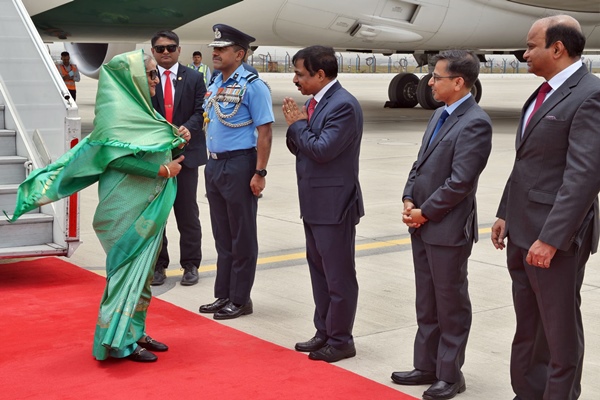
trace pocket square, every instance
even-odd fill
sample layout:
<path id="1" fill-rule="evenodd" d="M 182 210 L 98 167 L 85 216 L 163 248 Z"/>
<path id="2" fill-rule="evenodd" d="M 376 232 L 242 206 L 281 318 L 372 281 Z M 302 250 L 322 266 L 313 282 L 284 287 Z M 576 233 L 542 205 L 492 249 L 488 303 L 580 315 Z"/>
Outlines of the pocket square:
<path id="1" fill-rule="evenodd" d="M 548 115 L 544 117 L 544 119 L 549 120 L 555 121 L 558 119 L 554 116 L 552 115 Z"/>

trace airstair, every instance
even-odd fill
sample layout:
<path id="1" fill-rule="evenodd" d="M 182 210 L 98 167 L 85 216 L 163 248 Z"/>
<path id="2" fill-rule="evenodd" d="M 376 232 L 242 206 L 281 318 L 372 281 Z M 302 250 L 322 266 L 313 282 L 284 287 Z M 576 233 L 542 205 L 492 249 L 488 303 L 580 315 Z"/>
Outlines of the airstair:
<path id="1" fill-rule="evenodd" d="M 0 259 L 57 255 L 70 256 L 79 244 L 79 218 L 78 195 L 44 206 L 25 215 L 12 224 L 8 222 L 2 211 L 10 215 L 14 210 L 18 186 L 33 169 L 41 168 L 54 161 L 79 141 L 81 126 L 77 105 L 72 101 L 66 88 L 46 47 L 33 24 L 21 0 L 0 0 L 0 109 Z"/>

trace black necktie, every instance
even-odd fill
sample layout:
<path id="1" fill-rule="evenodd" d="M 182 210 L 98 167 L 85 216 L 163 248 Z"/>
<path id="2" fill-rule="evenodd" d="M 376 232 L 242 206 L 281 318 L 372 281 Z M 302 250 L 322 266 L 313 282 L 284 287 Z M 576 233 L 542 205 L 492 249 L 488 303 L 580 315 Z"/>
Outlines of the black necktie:
<path id="1" fill-rule="evenodd" d="M 428 144 L 428 146 L 430 146 L 437 134 L 440 129 L 449 115 L 449 113 L 445 110 L 444 110 L 441 115 L 437 123 L 433 133 Z"/>

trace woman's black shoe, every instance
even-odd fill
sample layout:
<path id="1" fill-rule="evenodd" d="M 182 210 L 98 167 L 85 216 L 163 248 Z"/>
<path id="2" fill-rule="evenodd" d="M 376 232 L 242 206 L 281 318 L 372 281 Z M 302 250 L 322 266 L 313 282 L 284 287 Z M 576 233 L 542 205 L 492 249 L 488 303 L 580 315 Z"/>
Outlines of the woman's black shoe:
<path id="1" fill-rule="evenodd" d="M 145 342 L 139 341 L 136 343 L 140 346 L 148 350 L 153 351 L 160 352 L 164 352 L 168 350 L 168 346 L 165 344 L 157 341 L 148 336 L 145 337 Z"/>
<path id="2" fill-rule="evenodd" d="M 133 353 L 126 357 L 126 358 L 136 362 L 153 362 L 157 361 L 158 357 L 156 355 L 142 347 L 138 346 L 137 346 Z"/>

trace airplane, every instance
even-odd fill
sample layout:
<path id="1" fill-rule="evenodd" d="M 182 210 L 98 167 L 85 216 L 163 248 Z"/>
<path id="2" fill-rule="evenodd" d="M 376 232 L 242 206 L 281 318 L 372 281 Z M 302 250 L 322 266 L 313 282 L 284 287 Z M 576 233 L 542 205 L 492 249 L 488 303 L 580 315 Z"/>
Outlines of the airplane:
<path id="1" fill-rule="evenodd" d="M 85 75 L 97 78 L 100 66 L 117 54 L 134 49 L 137 43 L 146 42 L 159 29 L 170 29 L 177 32 L 183 43 L 207 43 L 213 40 L 212 26 L 217 23 L 229 24 L 257 38 L 254 49 L 259 46 L 306 46 L 316 44 L 330 46 L 339 51 L 391 54 L 398 53 L 412 53 L 419 66 L 428 66 L 431 57 L 443 49 L 460 48 L 475 50 L 483 63 L 487 54 L 513 54 L 522 62 L 527 32 L 537 18 L 562 13 L 569 14 L 580 22 L 587 41 L 586 50 L 600 50 L 600 2 L 596 0 L 454 0 L 252 0 L 172 0 L 168 2 L 154 0 L 22 0 L 44 41 L 64 41 L 73 61 Z M 413 107 L 418 104 L 425 109 L 433 109 L 442 105 L 433 98 L 428 82 L 431 75 L 427 74 L 420 78 L 411 73 L 403 72 L 393 77 L 388 88 L 388 107 Z M 478 102 L 482 94 L 481 84 L 478 80 L 471 91 Z"/>

